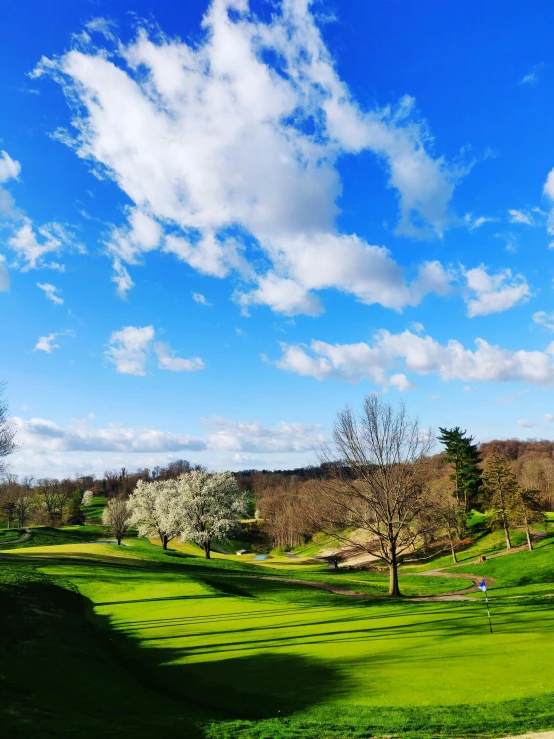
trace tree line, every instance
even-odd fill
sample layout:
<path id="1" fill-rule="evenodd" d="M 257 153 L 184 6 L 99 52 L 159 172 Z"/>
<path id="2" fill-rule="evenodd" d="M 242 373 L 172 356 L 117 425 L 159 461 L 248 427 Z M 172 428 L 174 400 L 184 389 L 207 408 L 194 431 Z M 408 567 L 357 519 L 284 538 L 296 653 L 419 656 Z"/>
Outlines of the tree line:
<path id="1" fill-rule="evenodd" d="M 23 527 L 32 515 L 51 524 L 84 522 L 84 509 L 96 493 L 109 497 L 102 519 L 120 543 L 129 527 L 137 527 L 140 536 L 158 536 L 164 549 L 173 538 L 199 543 L 208 558 L 214 541 L 225 540 L 245 515 L 253 516 L 271 546 L 290 548 L 322 533 L 358 551 L 366 552 L 389 566 L 391 595 L 399 595 L 398 568 L 402 560 L 447 542 L 453 558 L 466 537 L 468 516 L 473 509 L 488 510 L 490 522 L 504 532 L 507 549 L 512 547 L 510 531 L 519 526 L 525 529 L 529 546 L 532 550 L 532 527 L 552 504 L 552 454 L 554 446 L 540 441 L 540 453 L 535 453 L 532 446 L 492 444 L 478 446 L 465 430 L 439 427 L 438 436 L 411 417 L 403 403 L 393 406 L 373 394 L 366 397 L 359 411 L 347 407 L 337 415 L 331 441 L 319 450 L 319 465 L 307 469 L 303 475 L 247 471 L 240 473 L 211 473 L 184 460 L 150 470 L 107 472 L 99 481 L 92 478 L 20 480 L 5 474 L 0 490 L 0 507 L 8 522 Z M 7 434 L 2 459 L 14 448 L 14 439 Z M 440 455 L 431 454 L 436 437 L 445 449 Z"/>

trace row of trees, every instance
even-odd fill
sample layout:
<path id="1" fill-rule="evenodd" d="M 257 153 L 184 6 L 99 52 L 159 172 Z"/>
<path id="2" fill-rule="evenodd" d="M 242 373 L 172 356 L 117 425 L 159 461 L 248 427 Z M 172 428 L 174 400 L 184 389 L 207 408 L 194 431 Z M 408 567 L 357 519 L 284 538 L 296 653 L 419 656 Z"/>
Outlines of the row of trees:
<path id="1" fill-rule="evenodd" d="M 159 537 L 165 551 L 169 542 L 178 537 L 183 541 L 195 542 L 202 547 L 206 558 L 210 559 L 213 540 L 226 540 L 232 532 L 237 530 L 240 519 L 247 513 L 247 495 L 240 491 L 234 476 L 230 472 L 210 473 L 198 469 L 182 473 L 177 478 L 150 482 L 139 481 L 134 491 L 127 500 L 120 498 L 110 500 L 103 512 L 103 522 L 113 533 L 119 545 L 130 527 L 136 527 L 140 536 Z"/>

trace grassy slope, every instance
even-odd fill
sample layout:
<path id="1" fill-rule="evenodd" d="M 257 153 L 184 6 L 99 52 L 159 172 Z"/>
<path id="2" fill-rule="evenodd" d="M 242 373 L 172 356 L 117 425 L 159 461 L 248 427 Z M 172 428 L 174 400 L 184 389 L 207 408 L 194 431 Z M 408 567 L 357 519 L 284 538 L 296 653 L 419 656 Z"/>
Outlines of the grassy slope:
<path id="1" fill-rule="evenodd" d="M 8 543 L 19 538 L 24 534 L 24 530 L 16 529 L 0 529 L 0 548 L 3 543 Z"/>
<path id="2" fill-rule="evenodd" d="M 0 562 L 0 657 L 2 680 L 0 704 L 0 735 L 15 739 L 90 739 L 95 739 L 109 731 L 110 736 L 127 739 L 150 736 L 177 731 L 191 738 L 203 735 L 192 724 L 201 717 L 191 704 L 185 710 L 143 681 L 135 668 L 129 669 L 114 649 L 113 634 L 97 628 L 84 618 L 86 601 L 75 592 L 59 586 L 43 572 L 15 560 L 7 565 Z"/>
<path id="3" fill-rule="evenodd" d="M 495 605 L 495 635 L 488 634 L 481 603 L 417 603 L 350 600 L 297 585 L 243 577 L 257 567 L 224 557 L 209 562 L 177 551 L 164 555 L 159 548 L 140 540 L 125 548 L 94 545 L 49 548 L 50 554 L 96 558 L 95 563 L 44 564 L 41 569 L 57 581 L 70 582 L 93 604 L 96 623 L 125 637 L 118 645 L 135 674 L 149 675 L 149 689 L 201 706 L 209 713 L 222 709 L 243 719 L 220 720 L 205 730 L 210 737 L 319 737 L 368 736 L 368 732 L 461 735 L 485 729 L 498 734 L 554 725 L 554 676 L 544 671 L 544 646 L 552 627 L 552 615 L 542 602 L 522 610 L 513 600 Z M 512 568 L 526 557 L 520 554 L 491 561 L 512 560 Z M 554 548 L 542 547 L 554 561 Z"/>
<path id="4" fill-rule="evenodd" d="M 490 559 L 481 564 L 449 569 L 453 572 L 465 572 L 494 578 L 496 582 L 489 590 L 489 597 L 496 598 L 502 596 L 542 596 L 554 593 L 554 537 L 549 537 L 536 544 L 533 552 L 526 551 Z"/>
<path id="5" fill-rule="evenodd" d="M 90 506 L 82 507 L 82 509 L 85 514 L 87 523 L 90 524 L 102 524 L 102 514 L 107 502 L 107 497 L 97 496 L 92 498 L 92 503 Z"/>
<path id="6" fill-rule="evenodd" d="M 78 543 L 97 540 L 107 536 L 104 527 L 100 526 L 69 526 L 58 528 L 45 526 L 31 528 L 31 537 L 28 541 L 14 545 L 13 549 L 42 547 L 47 546 Z"/>

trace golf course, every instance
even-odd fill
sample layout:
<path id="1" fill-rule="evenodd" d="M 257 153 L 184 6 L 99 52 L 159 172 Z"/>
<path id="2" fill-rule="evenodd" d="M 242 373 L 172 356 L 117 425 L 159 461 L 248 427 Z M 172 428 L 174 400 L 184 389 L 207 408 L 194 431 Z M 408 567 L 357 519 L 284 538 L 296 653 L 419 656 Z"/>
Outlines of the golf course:
<path id="1" fill-rule="evenodd" d="M 523 550 L 522 532 L 513 532 L 514 552 L 500 556 L 498 531 L 476 533 L 467 547 L 458 554 L 459 564 L 440 554 L 422 564 L 405 564 L 400 571 L 401 598 L 387 598 L 388 575 L 377 567 L 371 569 L 333 568 L 313 554 L 275 553 L 265 559 L 214 552 L 207 561 L 197 545 L 172 542 L 165 552 L 157 539 L 129 537 L 119 547 L 109 542 L 101 526 L 35 527 L 26 541 L 10 544 L 15 535 L 4 532 L 0 566 L 0 625 L 6 647 L 2 652 L 2 727 L 9 737 L 96 737 L 118 721 L 118 737 L 141 737 L 176 731 L 188 737 L 261 739 L 303 737 L 322 739 L 392 735 L 423 737 L 507 736 L 554 726 L 554 673 L 549 666 L 554 620 L 554 535 L 537 531 L 534 551 Z M 489 631 L 484 595 L 475 585 L 483 579 L 487 582 L 493 632 Z"/>

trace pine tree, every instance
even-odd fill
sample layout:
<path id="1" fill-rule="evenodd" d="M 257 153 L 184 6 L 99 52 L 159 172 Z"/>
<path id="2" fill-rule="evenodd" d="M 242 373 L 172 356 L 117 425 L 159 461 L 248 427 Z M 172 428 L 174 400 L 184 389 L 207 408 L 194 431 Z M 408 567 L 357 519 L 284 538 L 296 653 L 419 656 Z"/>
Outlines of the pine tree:
<path id="1" fill-rule="evenodd" d="M 450 429 L 439 427 L 440 434 L 437 438 L 445 447 L 445 461 L 453 466 L 453 471 L 451 477 L 455 484 L 455 490 L 454 494 L 464 514 L 468 513 L 472 506 L 476 503 L 481 483 L 481 474 L 480 467 L 481 459 L 477 444 L 473 444 L 473 437 L 467 435 L 467 431 L 463 431 L 458 427 Z"/>
<path id="2" fill-rule="evenodd" d="M 509 533 L 510 524 L 517 514 L 519 488 L 516 477 L 511 468 L 510 461 L 498 451 L 497 447 L 493 445 L 491 454 L 484 463 L 482 478 L 483 489 L 489 504 L 495 510 L 505 534 L 507 550 L 512 548 Z"/>

